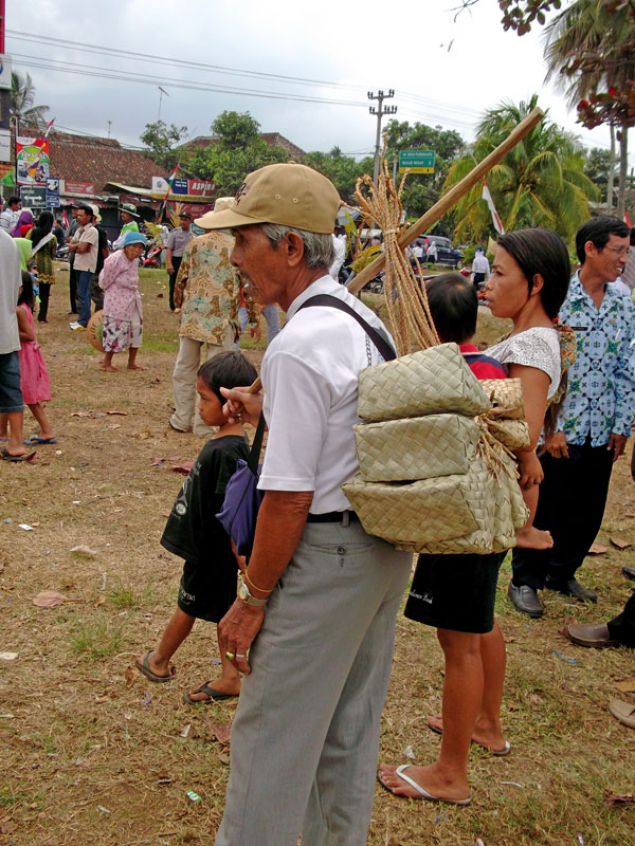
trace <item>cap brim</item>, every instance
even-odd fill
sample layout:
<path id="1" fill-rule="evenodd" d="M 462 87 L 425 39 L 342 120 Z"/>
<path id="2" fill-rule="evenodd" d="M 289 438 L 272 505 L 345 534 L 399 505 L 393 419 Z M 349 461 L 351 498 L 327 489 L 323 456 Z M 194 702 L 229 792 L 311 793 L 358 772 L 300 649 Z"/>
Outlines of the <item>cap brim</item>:
<path id="1" fill-rule="evenodd" d="M 269 221 L 254 218 L 239 214 L 233 209 L 228 209 L 215 213 L 208 217 L 204 216 L 194 220 L 195 225 L 207 230 L 230 229 L 251 225 L 266 223 Z"/>

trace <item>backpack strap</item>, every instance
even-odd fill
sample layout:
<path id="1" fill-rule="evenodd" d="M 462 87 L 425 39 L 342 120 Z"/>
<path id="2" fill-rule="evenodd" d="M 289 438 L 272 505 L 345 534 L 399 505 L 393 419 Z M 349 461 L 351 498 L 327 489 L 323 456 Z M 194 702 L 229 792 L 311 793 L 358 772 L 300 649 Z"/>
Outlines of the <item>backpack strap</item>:
<path id="1" fill-rule="evenodd" d="M 396 352 L 388 340 L 381 332 L 370 325 L 360 314 L 344 301 L 337 297 L 326 294 L 319 294 L 310 298 L 300 305 L 299 309 L 314 306 L 323 306 L 335 308 L 348 314 L 355 319 L 364 330 L 383 357 L 385 361 L 393 360 L 397 357 Z"/>

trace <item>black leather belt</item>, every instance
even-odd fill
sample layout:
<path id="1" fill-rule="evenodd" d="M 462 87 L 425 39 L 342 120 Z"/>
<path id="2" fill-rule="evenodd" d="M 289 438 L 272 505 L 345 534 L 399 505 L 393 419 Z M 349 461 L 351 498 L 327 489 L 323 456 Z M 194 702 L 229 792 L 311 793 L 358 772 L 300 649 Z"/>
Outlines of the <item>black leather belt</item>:
<path id="1" fill-rule="evenodd" d="M 360 521 L 356 513 L 352 511 L 343 511 L 341 512 L 336 511 L 319 514 L 308 513 L 307 522 L 312 523 L 329 523 L 356 522 Z"/>

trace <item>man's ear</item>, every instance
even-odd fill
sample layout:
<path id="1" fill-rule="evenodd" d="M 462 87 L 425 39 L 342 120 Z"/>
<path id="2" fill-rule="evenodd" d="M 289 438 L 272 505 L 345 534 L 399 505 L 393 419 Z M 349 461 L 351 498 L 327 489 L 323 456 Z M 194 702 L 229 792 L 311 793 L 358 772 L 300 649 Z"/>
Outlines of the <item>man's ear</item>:
<path id="1" fill-rule="evenodd" d="M 302 262 L 304 255 L 304 242 L 300 235 L 294 232 L 288 232 L 286 236 L 286 246 L 285 244 L 289 266 L 295 267 Z"/>

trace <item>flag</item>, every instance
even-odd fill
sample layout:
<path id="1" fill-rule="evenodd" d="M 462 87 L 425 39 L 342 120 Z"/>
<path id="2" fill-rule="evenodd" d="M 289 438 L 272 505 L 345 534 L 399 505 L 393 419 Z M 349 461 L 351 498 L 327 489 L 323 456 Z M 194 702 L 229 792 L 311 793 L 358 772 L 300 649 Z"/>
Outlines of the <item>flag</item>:
<path id="1" fill-rule="evenodd" d="M 483 179 L 482 198 L 487 204 L 490 211 L 494 227 L 499 234 L 503 235 L 505 232 L 502 222 L 498 214 L 485 179 Z"/>

